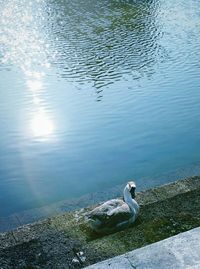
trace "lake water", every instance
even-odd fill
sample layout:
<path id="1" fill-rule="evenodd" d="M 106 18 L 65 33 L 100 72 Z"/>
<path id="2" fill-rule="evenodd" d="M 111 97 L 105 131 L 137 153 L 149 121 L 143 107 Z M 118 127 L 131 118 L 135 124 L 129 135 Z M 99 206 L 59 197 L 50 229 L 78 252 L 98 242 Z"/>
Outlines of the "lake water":
<path id="1" fill-rule="evenodd" d="M 101 191 L 126 182 L 129 178 L 135 178 L 140 188 L 151 186 L 153 178 L 157 176 L 157 184 L 162 184 L 166 180 L 159 180 L 159 174 L 184 169 L 191 171 L 193 166 L 200 167 L 200 0 L 170 0 L 137 0 L 133 1 L 107 0 L 6 0 L 0 0 L 0 167 L 0 216 L 6 216 L 12 213 L 52 203 L 64 199 L 79 197 L 88 193 Z"/>

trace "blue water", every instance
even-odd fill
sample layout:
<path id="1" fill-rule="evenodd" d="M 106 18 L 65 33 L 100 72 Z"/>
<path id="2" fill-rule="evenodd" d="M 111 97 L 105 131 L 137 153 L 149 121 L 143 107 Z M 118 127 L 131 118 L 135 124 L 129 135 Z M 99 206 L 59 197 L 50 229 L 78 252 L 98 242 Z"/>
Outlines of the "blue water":
<path id="1" fill-rule="evenodd" d="M 129 178 L 135 178 L 139 187 L 151 186 L 151 180 L 160 174 L 200 165 L 200 2 L 196 0 L 157 0 L 114 1 L 104 0 L 95 1 L 91 0 L 6 0 L 0 0 L 0 158 L 0 216 L 6 216 L 12 213 L 52 203 L 64 199 L 79 197 L 85 194 L 104 190 L 119 184 L 124 184 Z M 161 179 L 158 184 L 166 183 Z"/>

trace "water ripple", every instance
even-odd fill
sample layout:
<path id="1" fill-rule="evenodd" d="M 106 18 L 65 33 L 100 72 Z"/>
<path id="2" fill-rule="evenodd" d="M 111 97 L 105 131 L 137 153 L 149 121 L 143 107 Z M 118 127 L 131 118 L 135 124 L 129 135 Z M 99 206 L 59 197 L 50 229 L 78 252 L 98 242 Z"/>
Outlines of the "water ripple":
<path id="1" fill-rule="evenodd" d="M 78 196 L 126 182 L 129 178 L 136 177 L 139 186 L 144 184 L 143 177 L 153 178 L 157 174 L 200 163 L 200 140 L 199 136 L 200 116 L 199 106 L 200 94 L 199 88 L 200 82 L 200 4 L 198 0 L 135 0 L 19 0 L 0 0 L 0 88 L 1 92 L 0 113 L 0 204 L 4 205 L 4 214 L 45 204 L 62 199 Z M 152 184 L 145 182 L 145 187 Z"/>
<path id="2" fill-rule="evenodd" d="M 109 1 L 97 2 L 91 1 L 81 2 L 76 0 L 74 1 L 52 1 L 50 10 L 48 16 L 54 18 L 51 22 L 51 31 L 57 41 L 55 45 L 55 50 L 57 54 L 54 64 L 58 66 L 60 75 L 70 80 L 80 82 L 89 83 L 97 88 L 102 87 L 120 78 L 125 74 L 133 74 L 139 78 L 149 71 L 151 74 L 156 60 L 156 56 L 160 49 L 158 45 L 159 35 L 155 20 L 156 20 L 156 3 L 153 1 L 144 1 L 140 2 L 128 1 Z"/>

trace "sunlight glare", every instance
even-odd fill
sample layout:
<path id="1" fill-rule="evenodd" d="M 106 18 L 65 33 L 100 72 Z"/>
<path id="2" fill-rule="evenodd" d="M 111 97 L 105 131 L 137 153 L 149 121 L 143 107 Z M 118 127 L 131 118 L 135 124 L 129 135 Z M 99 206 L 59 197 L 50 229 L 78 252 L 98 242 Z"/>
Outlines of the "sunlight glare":
<path id="1" fill-rule="evenodd" d="M 42 89 L 43 87 L 42 82 L 38 80 L 28 80 L 27 82 L 27 86 L 30 90 L 34 92 L 34 91 L 38 91 Z"/>
<path id="2" fill-rule="evenodd" d="M 34 136 L 39 137 L 44 137 L 48 136 L 53 133 L 54 129 L 54 125 L 53 123 L 47 116 L 44 111 L 39 111 L 38 114 L 36 114 L 32 121 L 31 125 L 31 129 Z"/>

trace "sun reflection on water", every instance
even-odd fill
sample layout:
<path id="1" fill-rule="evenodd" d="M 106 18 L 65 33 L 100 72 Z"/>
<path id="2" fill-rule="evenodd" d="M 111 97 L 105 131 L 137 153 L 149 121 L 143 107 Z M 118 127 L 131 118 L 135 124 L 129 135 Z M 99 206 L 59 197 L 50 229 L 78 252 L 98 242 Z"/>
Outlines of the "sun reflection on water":
<path id="1" fill-rule="evenodd" d="M 54 125 L 52 121 L 52 120 L 49 119 L 47 114 L 41 109 L 40 109 L 33 118 L 31 124 L 31 126 L 32 134 L 37 137 L 44 137 L 48 136 L 53 133 L 54 129 Z"/>
<path id="2" fill-rule="evenodd" d="M 53 122 L 48 115 L 47 111 L 45 109 L 44 105 L 42 104 L 43 100 L 41 95 L 42 93 L 43 88 L 44 88 L 42 79 L 44 78 L 44 74 L 36 73 L 31 73 L 27 74 L 27 76 L 26 86 L 30 91 L 32 96 L 32 100 L 34 107 L 36 111 L 33 116 L 30 123 L 30 128 L 31 134 L 33 137 L 47 139 L 54 131 L 54 124 Z"/>
<path id="3" fill-rule="evenodd" d="M 28 88 L 32 91 L 34 92 L 37 91 L 41 90 L 43 87 L 42 82 L 38 80 L 27 80 L 27 84 L 26 82 Z"/>
<path id="4" fill-rule="evenodd" d="M 4 4 L 4 8 L 0 12 L 1 17 L 0 21 L 2 28 L 0 31 L 0 41 L 2 44 L 0 52 L 3 56 L 2 62 L 14 65 L 22 71 L 26 87 L 28 89 L 31 100 L 31 111 L 26 128 L 30 139 L 36 139 L 39 141 L 48 140 L 53 133 L 55 128 L 53 121 L 50 118 L 45 97 L 44 90 L 47 90 L 44 86 L 44 81 L 46 74 L 51 66 L 49 62 L 49 55 L 53 55 L 52 54 L 48 40 L 43 30 L 43 22 L 45 18 L 45 0 L 38 1 L 14 0 L 9 0 Z"/>
<path id="5" fill-rule="evenodd" d="M 31 77 L 29 73 L 29 75 L 27 78 L 26 84 L 31 93 L 33 106 L 34 106 L 34 110 L 36 110 L 36 112 L 34 112 L 33 116 L 30 122 L 30 127 L 31 135 L 36 138 L 41 138 L 46 140 L 54 131 L 54 124 L 53 122 L 48 115 L 48 113 L 45 108 L 43 104 L 42 92 L 43 88 L 44 88 L 42 79 L 44 78 L 44 74 L 39 75 L 39 72 L 36 77 L 33 73 Z"/>

